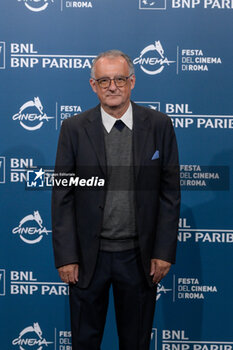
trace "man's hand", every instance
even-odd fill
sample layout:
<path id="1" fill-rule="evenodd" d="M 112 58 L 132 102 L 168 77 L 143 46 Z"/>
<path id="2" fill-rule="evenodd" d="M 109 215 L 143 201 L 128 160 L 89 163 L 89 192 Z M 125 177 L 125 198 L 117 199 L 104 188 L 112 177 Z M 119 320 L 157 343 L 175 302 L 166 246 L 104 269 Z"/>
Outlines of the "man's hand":
<path id="1" fill-rule="evenodd" d="M 168 272 L 169 272 L 171 265 L 172 264 L 163 260 L 157 259 L 151 259 L 151 265 L 150 272 L 150 276 L 153 276 L 153 278 L 152 282 L 157 284 L 161 281 L 163 277 L 165 277 Z"/>
<path id="2" fill-rule="evenodd" d="M 78 281 L 79 265 L 77 264 L 68 264 L 70 265 L 65 265 L 61 267 L 58 268 L 58 270 L 61 280 L 66 283 L 75 283 Z"/>

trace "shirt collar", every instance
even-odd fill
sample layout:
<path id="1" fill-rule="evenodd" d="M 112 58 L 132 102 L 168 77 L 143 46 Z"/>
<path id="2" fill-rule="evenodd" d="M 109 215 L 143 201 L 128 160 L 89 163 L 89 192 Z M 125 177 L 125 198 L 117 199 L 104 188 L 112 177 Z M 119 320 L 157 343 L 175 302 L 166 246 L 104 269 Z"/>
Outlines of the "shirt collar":
<path id="1" fill-rule="evenodd" d="M 132 107 L 131 102 L 127 110 L 121 118 L 117 118 L 117 119 L 113 117 L 104 111 L 104 110 L 101 106 L 101 112 L 102 122 L 107 132 L 110 133 L 111 130 L 116 120 L 121 120 L 131 131 L 133 127 L 133 118 Z"/>

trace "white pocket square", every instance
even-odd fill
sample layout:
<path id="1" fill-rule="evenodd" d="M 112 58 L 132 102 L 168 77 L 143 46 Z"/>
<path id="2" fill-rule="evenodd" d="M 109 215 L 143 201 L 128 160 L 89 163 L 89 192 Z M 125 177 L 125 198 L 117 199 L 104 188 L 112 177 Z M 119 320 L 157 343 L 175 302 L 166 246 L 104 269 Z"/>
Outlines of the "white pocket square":
<path id="1" fill-rule="evenodd" d="M 154 154 L 155 155 L 153 155 L 151 160 L 154 160 L 159 158 L 159 150 L 156 150 Z"/>

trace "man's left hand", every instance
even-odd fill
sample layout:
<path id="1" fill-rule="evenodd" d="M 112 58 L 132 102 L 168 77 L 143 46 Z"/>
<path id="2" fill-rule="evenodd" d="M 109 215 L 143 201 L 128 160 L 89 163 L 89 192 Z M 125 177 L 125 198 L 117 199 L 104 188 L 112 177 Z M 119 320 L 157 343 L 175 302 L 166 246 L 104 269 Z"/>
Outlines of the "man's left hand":
<path id="1" fill-rule="evenodd" d="M 157 259 L 151 259 L 150 276 L 153 276 L 153 278 L 152 282 L 158 284 L 166 275 L 169 271 L 171 266 L 171 263 L 168 262 L 163 260 Z"/>

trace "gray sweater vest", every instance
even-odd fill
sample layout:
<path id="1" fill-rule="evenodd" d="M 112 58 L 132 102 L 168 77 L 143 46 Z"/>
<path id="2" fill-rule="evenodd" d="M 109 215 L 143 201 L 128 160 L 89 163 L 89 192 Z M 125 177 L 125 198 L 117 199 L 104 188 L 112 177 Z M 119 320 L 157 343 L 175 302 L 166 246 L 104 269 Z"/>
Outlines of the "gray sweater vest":
<path id="1" fill-rule="evenodd" d="M 122 131 L 120 131 L 113 127 L 109 134 L 108 132 L 104 129 L 108 176 L 108 185 L 104 210 L 103 223 L 101 234 L 100 247 L 101 250 L 110 251 L 121 251 L 134 248 L 138 245 L 135 221 L 135 216 L 133 182 L 134 180 L 132 163 L 132 132 L 126 125 Z"/>

